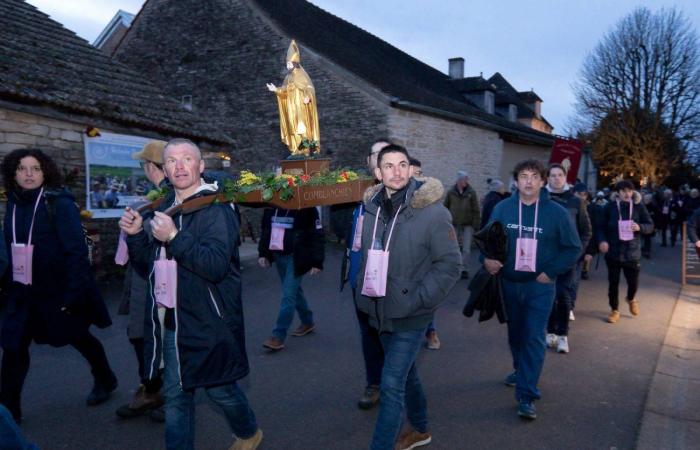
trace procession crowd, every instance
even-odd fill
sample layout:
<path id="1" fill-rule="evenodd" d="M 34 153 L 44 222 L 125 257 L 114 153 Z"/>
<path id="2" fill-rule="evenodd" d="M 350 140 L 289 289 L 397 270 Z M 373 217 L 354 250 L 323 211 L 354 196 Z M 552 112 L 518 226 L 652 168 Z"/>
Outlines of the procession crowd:
<path id="1" fill-rule="evenodd" d="M 642 257 L 651 258 L 652 235 L 660 232 L 661 246 L 677 244 L 681 223 L 689 221 L 689 238 L 700 249 L 700 196 L 697 189 L 638 191 L 630 180 L 619 180 L 611 189 L 591 194 L 584 183 L 569 184 L 564 166 L 525 159 L 512 168 L 512 190 L 496 178 L 488 180 L 489 193 L 480 201 L 466 171 L 460 171 L 446 193 L 441 181 L 423 174 L 421 164 L 401 146 L 380 138 L 369 147 L 366 167 L 377 183 L 366 191 L 347 225 L 345 261 L 342 277 L 352 290 L 365 370 L 364 381 L 358 373 L 359 409 L 379 408 L 369 449 L 414 449 L 432 442 L 425 395 L 415 360 L 422 346 L 437 351 L 441 345 L 434 313 L 460 278 L 470 279 L 470 294 L 493 301 L 507 325 L 513 370 L 503 382 L 514 389 L 517 415 L 528 421 L 537 418 L 538 383 L 548 346 L 563 354 L 571 352 L 569 338 L 580 280 L 587 280 L 592 260 L 600 254 L 608 268 L 609 323 L 620 321 L 619 281 L 621 271 L 627 282 L 626 302 L 632 317 L 641 313 L 637 295 Z M 195 432 L 195 390 L 201 387 L 223 414 L 234 437 L 231 450 L 257 449 L 264 438 L 253 408 L 237 382 L 249 373 L 243 314 L 239 253 L 240 213 L 233 204 L 215 202 L 203 207 L 188 207 L 188 201 L 220 191 L 220 179 L 207 171 L 198 146 L 184 138 L 167 142 L 153 141 L 132 156 L 140 160 L 147 179 L 166 193 L 159 207 L 137 204 L 126 207 L 119 222 L 121 233 L 116 262 L 128 265 L 124 282 L 127 294 L 119 312 L 130 315 L 126 334 L 134 350 L 140 382 L 132 400 L 115 411 L 123 419 L 145 415 L 165 423 L 165 442 L 167 449 L 193 449 Z M 39 149 L 22 149 L 9 152 L 0 166 L 8 199 L 0 255 L 0 271 L 4 273 L 4 317 L 0 338 L 3 351 L 0 375 L 0 448 L 34 448 L 21 437 L 21 391 L 30 366 L 29 347 L 33 343 L 75 347 L 88 361 L 95 382 L 85 402 L 93 406 L 107 401 L 118 384 L 100 341 L 90 332 L 90 326 L 107 327 L 112 322 L 90 268 L 86 238 L 73 196 L 63 187 L 55 162 Z M 262 220 L 258 264 L 263 268 L 275 267 L 281 282 L 280 308 L 269 338 L 261 344 L 271 352 L 283 351 L 288 336 L 306 336 L 316 329 L 314 314 L 302 287 L 303 277 L 323 271 L 325 234 L 318 209 L 266 208 Z M 480 267 L 469 267 L 473 241 L 480 252 Z M 163 213 L 171 206 L 181 206 L 173 216 Z M 290 331 L 296 313 L 301 324 Z"/>

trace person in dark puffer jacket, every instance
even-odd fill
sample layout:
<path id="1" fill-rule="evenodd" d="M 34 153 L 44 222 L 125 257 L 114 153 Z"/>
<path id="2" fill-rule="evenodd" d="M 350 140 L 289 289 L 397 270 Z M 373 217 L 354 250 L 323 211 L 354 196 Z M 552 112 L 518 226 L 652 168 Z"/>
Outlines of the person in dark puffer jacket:
<path id="1" fill-rule="evenodd" d="M 654 226 L 640 194 L 634 190 L 634 185 L 628 179 L 617 182 L 610 202 L 604 207 L 597 225 L 596 233 L 600 253 L 605 254 L 605 259 L 608 269 L 608 277 L 609 285 L 608 294 L 611 311 L 607 319 L 609 323 L 616 323 L 620 317 L 619 309 L 618 290 L 621 269 L 623 271 L 628 287 L 626 300 L 629 306 L 630 313 L 634 316 L 639 315 L 639 305 L 635 297 L 637 291 L 639 280 L 641 253 L 641 234 L 648 234 L 653 233 Z M 634 236 L 629 240 L 621 240 L 620 221 L 632 220 L 631 227 Z"/>
<path id="2" fill-rule="evenodd" d="M 275 209 L 269 208 L 264 213 L 261 225 L 262 229 L 258 247 L 258 262 L 261 267 L 269 267 L 274 261 L 282 284 L 282 296 L 277 321 L 271 337 L 264 342 L 263 346 L 273 351 L 283 350 L 285 340 L 296 310 L 302 323 L 292 332 L 292 336 L 301 337 L 314 331 L 315 325 L 312 312 L 309 307 L 301 286 L 302 278 L 305 274 L 316 275 L 323 269 L 325 239 L 317 208 L 306 208 L 298 210 Z M 281 248 L 274 249 L 271 244 L 274 227 L 282 230 Z"/>
<path id="3" fill-rule="evenodd" d="M 88 330 L 92 324 L 104 329 L 112 323 L 89 266 L 88 250 L 80 221 L 79 210 L 71 193 L 60 187 L 60 173 L 51 157 L 37 149 L 19 149 L 9 153 L 3 160 L 2 171 L 8 199 L 4 235 L 7 248 L 29 244 L 33 245 L 31 276 L 31 284 L 25 284 L 11 269 L 7 274 L 4 287 L 7 298 L 7 306 L 2 329 L 2 344 L 3 350 L 0 401 L 9 409 L 17 423 L 21 422 L 21 391 L 30 366 L 30 346 L 32 342 L 58 347 L 70 345 L 80 352 L 90 365 L 94 380 L 94 386 L 87 399 L 87 405 L 95 405 L 106 401 L 117 386 L 117 380 L 110 367 L 102 343 Z M 9 267 L 13 267 L 13 252 L 10 252 Z"/>

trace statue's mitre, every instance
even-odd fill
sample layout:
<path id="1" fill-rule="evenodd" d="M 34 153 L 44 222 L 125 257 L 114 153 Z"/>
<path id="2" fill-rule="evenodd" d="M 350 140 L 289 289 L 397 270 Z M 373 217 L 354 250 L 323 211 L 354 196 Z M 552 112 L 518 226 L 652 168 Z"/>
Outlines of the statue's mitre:
<path id="1" fill-rule="evenodd" d="M 295 41 L 296 40 L 292 40 L 288 49 L 286 61 L 289 62 L 296 63 L 300 63 L 300 56 L 299 49 Z"/>

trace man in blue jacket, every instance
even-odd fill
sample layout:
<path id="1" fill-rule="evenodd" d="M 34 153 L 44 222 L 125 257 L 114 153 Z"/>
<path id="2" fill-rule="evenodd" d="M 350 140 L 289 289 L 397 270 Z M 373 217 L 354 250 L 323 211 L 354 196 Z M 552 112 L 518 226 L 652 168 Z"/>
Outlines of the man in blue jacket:
<path id="1" fill-rule="evenodd" d="M 516 387 L 516 398 L 519 404 L 518 416 L 532 420 L 538 416 L 532 401 L 541 398 L 537 385 L 543 365 L 546 347 L 545 330 L 555 296 L 555 280 L 574 266 L 581 251 L 581 242 L 567 211 L 551 200 L 547 191 L 542 189 L 546 179 L 546 168 L 539 160 L 523 160 L 514 167 L 513 174 L 518 190 L 513 196 L 498 203 L 494 209 L 489 222 L 502 222 L 508 234 L 508 250 L 505 264 L 485 257 L 484 266 L 491 275 L 502 271 L 503 288 L 508 318 L 508 338 L 515 371 L 506 377 L 505 384 Z"/>
<path id="2" fill-rule="evenodd" d="M 152 380 L 163 362 L 163 391 L 165 399 L 165 440 L 167 449 L 194 449 L 195 419 L 194 389 L 204 388 L 209 398 L 220 407 L 232 432 L 237 437 L 232 450 L 255 450 L 262 440 L 262 433 L 246 397 L 236 382 L 249 373 L 242 312 L 238 246 L 236 238 L 239 225 L 230 204 L 215 203 L 192 212 L 177 213 L 173 218 L 157 210 L 151 222 L 152 240 L 147 236 L 139 213 L 127 208 L 118 224 L 128 235 L 129 256 L 136 270 L 148 275 L 149 287 L 146 302 L 149 317 L 146 321 L 144 355 L 146 363 L 145 377 Z M 174 187 L 174 203 L 161 205 L 161 210 L 199 196 L 217 192 L 216 184 L 206 184 L 201 177 L 204 167 L 199 148 L 187 139 L 173 139 L 164 147 L 164 171 Z M 172 262 L 176 263 L 176 272 L 172 274 Z M 158 257 L 167 256 L 170 260 L 163 260 Z M 176 283 L 172 283 L 172 276 L 176 277 Z"/>

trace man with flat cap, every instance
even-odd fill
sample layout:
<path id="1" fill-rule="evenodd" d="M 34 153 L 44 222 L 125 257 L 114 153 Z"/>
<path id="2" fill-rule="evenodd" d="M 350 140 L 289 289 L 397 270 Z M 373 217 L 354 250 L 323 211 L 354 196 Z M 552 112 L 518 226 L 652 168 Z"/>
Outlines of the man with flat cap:
<path id="1" fill-rule="evenodd" d="M 150 418 L 158 422 L 164 422 L 164 414 L 162 409 L 163 401 L 161 395 L 162 380 L 159 375 L 149 380 L 144 377 L 144 324 L 145 314 L 146 280 L 129 265 L 125 278 L 124 294 L 119 312 L 123 314 L 128 314 L 127 336 L 134 349 L 138 364 L 140 384 L 136 390 L 134 396 L 130 402 L 119 407 L 116 412 L 119 417 L 127 419 L 149 414 Z M 141 151 L 132 154 L 132 159 L 139 160 L 141 166 L 147 179 L 156 187 L 162 188 L 167 182 L 163 169 L 163 151 L 166 141 L 152 140 L 147 143 Z M 143 227 L 150 230 L 150 219 L 146 219 Z"/>

